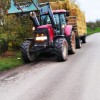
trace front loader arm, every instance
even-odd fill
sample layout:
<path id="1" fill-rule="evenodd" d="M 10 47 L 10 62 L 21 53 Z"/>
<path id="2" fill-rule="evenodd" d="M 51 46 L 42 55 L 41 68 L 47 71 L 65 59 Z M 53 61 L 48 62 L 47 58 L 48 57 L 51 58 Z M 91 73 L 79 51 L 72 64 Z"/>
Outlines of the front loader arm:
<path id="1" fill-rule="evenodd" d="M 44 3 L 42 3 L 38 4 L 38 0 L 32 0 L 28 2 L 27 1 L 25 2 L 16 2 L 15 0 L 11 0 L 11 6 L 9 10 L 8 9 L 8 14 L 22 14 L 31 12 L 38 11 L 40 12 L 40 15 L 43 15 L 47 13 L 49 15 L 51 22 L 53 28 L 56 29 L 56 25 L 54 19 L 53 13 L 50 5 L 48 2 Z"/>
<path id="2" fill-rule="evenodd" d="M 49 16 L 51 21 L 52 27 L 56 28 L 55 21 L 54 20 L 54 16 L 50 5 L 47 1 L 47 3 L 43 3 L 39 4 L 40 11 L 40 15 L 43 15 L 47 13 Z"/>
<path id="3" fill-rule="evenodd" d="M 26 13 L 34 11 L 39 10 L 38 5 L 38 1 L 36 0 L 31 0 L 31 2 L 16 2 L 15 0 L 11 0 L 11 6 L 9 10 L 8 9 L 8 14 L 15 14 L 22 13 Z M 23 5 L 22 6 L 22 4 L 23 4 Z"/>

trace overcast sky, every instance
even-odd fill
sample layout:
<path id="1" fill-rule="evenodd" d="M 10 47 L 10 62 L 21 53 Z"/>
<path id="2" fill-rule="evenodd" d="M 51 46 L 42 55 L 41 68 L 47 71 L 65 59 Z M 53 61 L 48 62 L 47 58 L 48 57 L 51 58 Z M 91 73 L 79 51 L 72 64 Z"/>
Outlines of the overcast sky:
<path id="1" fill-rule="evenodd" d="M 95 20 L 100 19 L 100 0 L 76 0 L 78 3 L 81 9 L 85 12 L 87 22 L 88 21 L 97 21 Z"/>

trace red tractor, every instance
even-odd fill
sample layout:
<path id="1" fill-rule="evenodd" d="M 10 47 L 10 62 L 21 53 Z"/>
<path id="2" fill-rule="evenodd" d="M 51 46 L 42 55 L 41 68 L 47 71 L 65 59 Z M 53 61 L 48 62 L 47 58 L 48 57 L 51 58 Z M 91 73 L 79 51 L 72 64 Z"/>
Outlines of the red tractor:
<path id="1" fill-rule="evenodd" d="M 16 3 L 12 0 L 12 4 L 17 5 L 15 6 L 18 10 L 18 13 L 26 13 L 30 12 L 30 19 L 32 20 L 33 24 L 34 37 L 32 38 L 26 39 L 26 40 L 21 46 L 22 57 L 25 62 L 32 62 L 36 59 L 38 54 L 44 52 L 54 52 L 56 56 L 58 62 L 59 61 L 66 61 L 67 59 L 68 53 L 69 51 L 72 55 L 73 54 L 75 53 L 76 45 L 76 37 L 74 32 L 74 28 L 70 25 L 67 24 L 67 19 L 66 19 L 69 14 L 70 13 L 65 10 L 52 10 L 49 3 L 42 3 L 40 4 L 34 3 L 33 0 L 31 0 L 32 2 L 28 2 L 28 4 L 24 6 L 19 6 L 20 3 Z M 38 14 L 30 10 L 29 12 L 29 7 L 32 5 L 34 5 L 35 9 L 39 10 L 38 17 L 36 15 Z M 14 8 L 14 6 L 7 12 L 11 13 L 11 11 L 12 8 Z M 28 7 L 27 8 L 27 11 L 23 11 L 26 10 L 24 7 Z M 17 13 L 16 12 L 13 12 L 12 10 L 13 13 Z"/>

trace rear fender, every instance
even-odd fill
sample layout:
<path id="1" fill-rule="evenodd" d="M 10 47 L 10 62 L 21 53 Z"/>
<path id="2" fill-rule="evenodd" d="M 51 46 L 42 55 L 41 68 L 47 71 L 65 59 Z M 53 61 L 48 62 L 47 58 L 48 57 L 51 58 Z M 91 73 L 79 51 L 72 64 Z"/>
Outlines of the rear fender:
<path id="1" fill-rule="evenodd" d="M 65 36 L 63 35 L 59 36 L 61 35 L 54 37 L 54 41 L 59 38 L 65 38 Z"/>
<path id="2" fill-rule="evenodd" d="M 66 37 L 70 36 L 73 28 L 72 25 L 66 25 L 64 30 L 65 32 L 65 36 L 68 36 Z"/>
<path id="3" fill-rule="evenodd" d="M 59 36 L 54 37 L 54 40 L 53 38 L 54 44 L 56 40 L 60 38 L 65 38 L 67 40 L 65 36 L 63 35 Z"/>

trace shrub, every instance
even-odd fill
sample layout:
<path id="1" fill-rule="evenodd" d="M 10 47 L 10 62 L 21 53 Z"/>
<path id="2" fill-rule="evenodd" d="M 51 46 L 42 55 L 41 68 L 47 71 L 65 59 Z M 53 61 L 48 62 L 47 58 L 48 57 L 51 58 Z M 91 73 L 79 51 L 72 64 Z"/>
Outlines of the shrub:
<path id="1" fill-rule="evenodd" d="M 0 54 L 3 53 L 8 50 L 8 45 L 7 41 L 3 38 L 0 38 Z"/>

